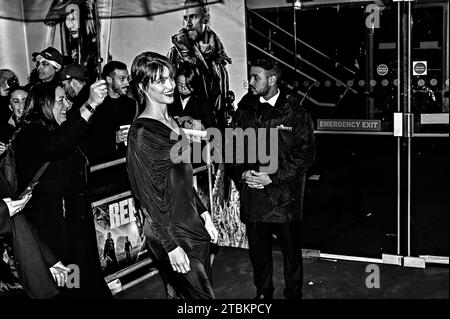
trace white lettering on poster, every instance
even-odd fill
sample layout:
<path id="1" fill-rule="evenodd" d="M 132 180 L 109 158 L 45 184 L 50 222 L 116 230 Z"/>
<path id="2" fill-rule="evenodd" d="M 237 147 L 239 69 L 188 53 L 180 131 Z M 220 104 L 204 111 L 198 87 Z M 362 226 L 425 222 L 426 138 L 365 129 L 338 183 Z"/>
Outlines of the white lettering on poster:
<path id="1" fill-rule="evenodd" d="M 109 204 L 108 208 L 110 217 L 110 230 L 132 222 L 136 221 L 135 214 L 135 209 L 134 202 L 133 198 L 130 198 Z"/>

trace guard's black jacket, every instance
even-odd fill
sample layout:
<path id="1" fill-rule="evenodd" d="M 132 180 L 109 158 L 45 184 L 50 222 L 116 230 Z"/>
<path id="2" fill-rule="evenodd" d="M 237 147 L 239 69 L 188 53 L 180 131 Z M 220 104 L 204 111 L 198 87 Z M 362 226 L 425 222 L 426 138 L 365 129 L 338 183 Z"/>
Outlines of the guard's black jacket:
<path id="1" fill-rule="evenodd" d="M 249 93 L 244 96 L 239 103 L 233 121 L 233 127 L 242 129 L 253 128 L 256 132 L 256 140 L 248 139 L 245 144 L 244 151 L 244 163 L 235 163 L 228 166 L 231 177 L 235 182 L 240 192 L 240 215 L 243 223 L 254 222 L 283 223 L 302 220 L 303 197 L 307 170 L 312 164 L 315 157 L 315 146 L 313 122 L 310 114 L 300 106 L 298 100 L 281 91 L 274 107 L 267 103 L 260 103 L 259 98 Z M 271 156 L 277 156 L 278 162 L 278 167 L 274 173 L 268 174 L 273 182 L 261 189 L 250 188 L 241 178 L 243 172 L 249 170 L 262 171 L 262 167 L 269 165 L 262 162 L 258 152 L 258 144 L 266 145 L 267 154 L 270 149 L 270 128 L 276 129 L 278 136 L 276 140 L 278 144 L 278 153 Z M 249 143 L 253 143 L 256 154 L 256 163 L 252 163 L 248 153 L 249 149 Z M 267 129 L 266 144 L 262 139 L 261 133 L 258 134 L 258 127 Z"/>

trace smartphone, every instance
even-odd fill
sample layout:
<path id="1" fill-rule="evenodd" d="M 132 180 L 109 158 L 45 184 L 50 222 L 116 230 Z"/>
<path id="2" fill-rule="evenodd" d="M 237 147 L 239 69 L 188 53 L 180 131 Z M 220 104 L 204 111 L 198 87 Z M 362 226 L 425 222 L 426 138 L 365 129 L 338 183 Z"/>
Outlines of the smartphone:
<path id="1" fill-rule="evenodd" d="M 20 198 L 22 198 L 32 192 L 34 188 L 39 182 L 36 182 L 31 185 L 30 185 L 23 191 L 19 197 Z"/>

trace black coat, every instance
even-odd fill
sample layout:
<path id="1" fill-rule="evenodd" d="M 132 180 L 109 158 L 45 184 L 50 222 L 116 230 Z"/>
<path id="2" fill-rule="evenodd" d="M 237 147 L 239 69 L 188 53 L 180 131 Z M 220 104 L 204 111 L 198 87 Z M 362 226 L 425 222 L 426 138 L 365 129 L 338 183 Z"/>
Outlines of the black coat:
<path id="1" fill-rule="evenodd" d="M 303 197 L 307 170 L 313 163 L 315 156 L 314 126 L 311 116 L 306 110 L 300 107 L 298 101 L 281 91 L 274 107 L 267 103 L 260 103 L 258 98 L 249 93 L 244 96 L 239 103 L 233 122 L 233 127 L 245 129 L 250 128 L 255 129 L 257 140 L 249 140 L 248 143 L 253 143 L 253 148 L 256 152 L 256 163 L 251 163 L 248 152 L 249 148 L 246 142 L 244 149 L 244 161 L 241 165 L 237 163 L 229 166 L 230 175 L 235 182 L 240 193 L 240 214 L 242 222 L 258 222 L 281 223 L 302 220 Z M 268 175 L 273 181 L 261 190 L 248 187 L 241 179 L 242 173 L 248 170 L 262 171 L 261 168 L 268 165 L 259 157 L 258 146 L 258 128 L 267 128 L 266 145 L 267 154 L 270 149 L 270 128 L 276 129 L 278 136 L 277 142 L 278 150 L 276 157 L 278 164 L 276 171 Z"/>
<path id="2" fill-rule="evenodd" d="M 60 292 L 52 277 L 49 268 L 58 261 L 47 246 L 39 240 L 38 236 L 23 214 L 18 214 L 10 218 L 6 203 L 1 199 L 11 197 L 12 191 L 4 175 L 0 171 L 0 235 L 8 235 L 13 234 L 13 246 L 16 265 L 21 283 L 25 291 L 31 298 L 42 299 L 46 299 L 54 297 Z"/>
<path id="3" fill-rule="evenodd" d="M 15 155 L 19 186 L 19 190 L 25 189 L 31 179 L 44 162 L 50 161 L 50 164 L 34 189 L 32 198 L 24 210 L 27 217 L 36 229 L 40 237 L 66 266 L 74 264 L 80 268 L 80 289 L 64 289 L 66 297 L 97 298 L 102 298 L 111 296 L 102 274 L 97 246 L 93 215 L 91 210 L 87 192 L 87 177 L 88 163 L 85 154 L 78 145 L 88 129 L 88 125 L 78 112 L 78 116 L 73 116 L 55 129 L 51 130 L 41 122 L 26 123 L 16 138 Z"/>
<path id="4" fill-rule="evenodd" d="M 185 116 L 189 116 L 196 120 L 200 120 L 204 128 L 214 127 L 217 125 L 213 111 L 212 107 L 208 108 L 206 101 L 196 95 L 191 95 L 187 103 L 185 108 L 183 109 L 180 98 L 177 94 L 172 104 L 168 106 L 169 115 L 181 117 Z"/>
<path id="5" fill-rule="evenodd" d="M 95 115 L 91 118 L 87 141 L 88 153 L 87 153 L 89 160 L 92 165 L 100 164 L 120 158 L 125 157 L 126 153 L 126 148 L 124 143 L 116 144 L 116 133 L 120 128 L 121 125 L 130 125 L 137 115 L 137 102 L 127 96 L 123 96 L 113 99 L 108 95 L 103 102 L 96 108 Z"/>

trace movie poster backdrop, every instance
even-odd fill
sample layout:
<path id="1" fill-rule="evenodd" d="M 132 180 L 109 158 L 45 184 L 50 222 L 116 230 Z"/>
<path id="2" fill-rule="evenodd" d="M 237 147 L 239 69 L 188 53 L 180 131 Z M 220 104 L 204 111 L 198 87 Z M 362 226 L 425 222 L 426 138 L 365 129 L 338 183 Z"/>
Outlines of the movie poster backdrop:
<path id="1" fill-rule="evenodd" d="M 136 210 L 133 197 L 130 191 L 91 203 L 94 217 L 99 257 L 105 277 L 133 265 L 150 257 L 145 244 L 145 238 L 143 234 L 142 228 L 140 212 Z M 110 239 L 108 242 L 108 233 L 110 233 Z M 114 245 L 111 245 L 111 240 Z M 128 244 L 126 238 L 128 237 Z"/>

